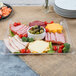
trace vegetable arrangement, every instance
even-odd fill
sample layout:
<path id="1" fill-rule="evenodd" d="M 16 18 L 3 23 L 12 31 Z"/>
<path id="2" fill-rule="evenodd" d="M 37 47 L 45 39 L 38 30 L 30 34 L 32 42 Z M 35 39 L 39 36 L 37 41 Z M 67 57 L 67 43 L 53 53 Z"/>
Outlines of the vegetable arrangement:
<path id="1" fill-rule="evenodd" d="M 27 26 L 19 22 L 14 22 L 14 23 L 10 25 L 9 30 L 10 34 L 9 38 L 4 40 L 5 44 L 6 44 L 8 49 L 13 53 L 48 53 L 52 54 L 57 53 L 68 53 L 70 49 L 70 44 L 67 43 L 65 38 L 64 35 L 63 30 L 63 26 L 57 23 L 54 23 L 54 21 L 51 21 L 49 24 L 46 20 L 45 22 L 39 21 L 32 21 L 34 22 L 30 22 L 29 25 L 30 26 Z M 43 38 L 41 39 L 35 39 L 39 37 L 39 38 Z M 32 34 L 30 35 L 30 37 L 28 33 Z"/>

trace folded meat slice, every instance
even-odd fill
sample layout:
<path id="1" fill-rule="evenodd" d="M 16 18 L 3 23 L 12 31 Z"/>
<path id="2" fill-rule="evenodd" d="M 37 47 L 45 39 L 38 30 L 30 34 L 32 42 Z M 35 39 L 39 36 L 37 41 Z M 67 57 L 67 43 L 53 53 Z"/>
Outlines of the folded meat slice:
<path id="1" fill-rule="evenodd" d="M 16 49 L 14 50 L 20 50 L 14 43 L 11 38 L 12 37 L 9 37 L 9 41 L 12 47 Z"/>
<path id="2" fill-rule="evenodd" d="M 18 30 L 22 29 L 25 25 L 24 24 L 22 25 L 16 26 L 12 25 L 10 26 L 10 30 L 16 34 Z"/>
<path id="3" fill-rule="evenodd" d="M 52 43 L 56 43 L 56 41 L 57 43 L 56 38 L 54 33 L 52 33 L 51 32 L 50 37 Z"/>
<path id="4" fill-rule="evenodd" d="M 25 49 L 29 43 L 27 42 L 22 42 L 22 41 L 18 35 L 15 35 L 14 38 L 21 44 L 25 46 Z"/>
<path id="5" fill-rule="evenodd" d="M 9 50 L 10 52 L 15 53 L 15 52 L 19 52 L 19 50 L 17 50 L 14 48 L 12 46 L 9 41 L 9 39 L 4 39 L 4 42 L 6 46 Z"/>
<path id="6" fill-rule="evenodd" d="M 25 31 L 24 31 L 23 35 L 27 34 L 27 30 L 29 29 L 29 26 L 27 26 Z"/>
<path id="7" fill-rule="evenodd" d="M 63 33 L 55 33 L 56 39 L 58 44 L 62 44 L 65 43 L 65 38 Z"/>
<path id="8" fill-rule="evenodd" d="M 45 41 L 48 41 L 48 34 L 46 33 L 45 37 Z"/>
<path id="9" fill-rule="evenodd" d="M 15 46 L 19 48 L 19 50 L 20 50 L 25 48 L 25 46 L 21 44 L 13 37 L 12 39 L 11 37 L 11 39 Z"/>
<path id="10" fill-rule="evenodd" d="M 49 42 L 51 41 L 52 43 L 56 43 L 56 38 L 54 33 L 48 33 L 50 32 L 46 33 L 45 40 Z"/>
<path id="11" fill-rule="evenodd" d="M 46 26 L 44 22 L 40 21 L 32 21 L 34 22 L 30 22 L 29 25 L 29 26 L 33 26 L 36 25 L 45 27 Z"/>
<path id="12" fill-rule="evenodd" d="M 17 31 L 17 34 L 24 34 L 26 32 L 27 34 L 27 30 L 28 26 L 24 26 L 22 29 Z"/>

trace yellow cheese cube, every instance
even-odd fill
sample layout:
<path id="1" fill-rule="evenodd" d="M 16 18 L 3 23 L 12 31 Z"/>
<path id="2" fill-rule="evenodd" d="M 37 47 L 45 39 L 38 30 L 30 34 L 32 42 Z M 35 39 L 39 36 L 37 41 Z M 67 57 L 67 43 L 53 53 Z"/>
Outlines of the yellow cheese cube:
<path id="1" fill-rule="evenodd" d="M 51 23 L 53 24 L 47 24 L 46 29 L 48 29 L 49 32 L 52 33 L 50 32 L 56 33 L 54 32 L 62 33 L 63 27 L 62 25 L 55 23 Z"/>

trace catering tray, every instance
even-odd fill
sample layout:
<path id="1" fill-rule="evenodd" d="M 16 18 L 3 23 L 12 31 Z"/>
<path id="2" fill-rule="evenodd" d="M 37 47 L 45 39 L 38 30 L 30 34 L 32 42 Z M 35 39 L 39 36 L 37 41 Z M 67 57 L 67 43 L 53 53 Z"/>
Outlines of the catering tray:
<path id="1" fill-rule="evenodd" d="M 73 44 L 71 39 L 70 32 L 69 32 L 69 29 L 66 20 L 63 19 L 52 19 L 51 21 L 54 21 L 55 23 L 60 23 L 63 26 L 64 29 L 63 30 L 66 39 L 66 42 L 70 44 L 70 51 L 68 53 L 12 53 L 7 48 L 6 46 L 3 46 L 4 49 L 3 50 L 4 51 L 3 54 L 5 54 L 5 55 L 56 55 L 56 54 L 61 54 L 62 55 L 62 54 L 74 54 L 75 53 L 73 48 Z M 15 21 L 20 21 L 21 23 L 25 23 L 25 22 L 22 22 L 23 20 L 21 20 L 21 21 L 16 19 L 16 20 L 14 19 L 14 20 L 10 20 L 8 24 L 7 31 L 6 32 L 7 32 L 7 34 L 6 33 L 4 38 L 7 38 L 9 36 L 9 25 L 10 23 L 14 23 Z M 28 24 L 26 24 L 27 26 Z M 27 22 L 26 23 L 27 23 Z"/>

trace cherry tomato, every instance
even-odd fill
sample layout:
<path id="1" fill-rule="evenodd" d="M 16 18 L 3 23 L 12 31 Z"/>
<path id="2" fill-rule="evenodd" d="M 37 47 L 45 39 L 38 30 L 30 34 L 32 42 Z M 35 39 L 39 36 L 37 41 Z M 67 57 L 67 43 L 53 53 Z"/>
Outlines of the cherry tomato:
<path id="1" fill-rule="evenodd" d="M 24 35 L 20 34 L 19 37 L 22 38 L 23 36 Z"/>
<path id="2" fill-rule="evenodd" d="M 60 48 L 59 47 L 58 53 L 62 53 L 62 49 Z"/>
<path id="3" fill-rule="evenodd" d="M 17 23 L 15 21 L 14 26 L 17 26 Z"/>
<path id="4" fill-rule="evenodd" d="M 0 16 L 0 20 L 2 18 L 1 14 Z"/>
<path id="5" fill-rule="evenodd" d="M 26 53 L 30 53 L 32 52 L 28 49 L 27 48 Z"/>
<path id="6" fill-rule="evenodd" d="M 53 21 L 50 22 L 51 24 L 55 22 Z"/>
<path id="7" fill-rule="evenodd" d="M 24 34 L 23 37 L 28 37 L 28 35 L 26 34 Z"/>
<path id="8" fill-rule="evenodd" d="M 21 25 L 21 23 L 19 22 L 17 22 L 17 25 Z"/>
<path id="9" fill-rule="evenodd" d="M 63 49 L 64 47 L 64 45 L 60 45 L 59 49 L 60 48 Z"/>
<path id="10" fill-rule="evenodd" d="M 53 50 L 56 51 L 57 51 L 58 47 L 57 46 L 53 46 Z"/>
<path id="11" fill-rule="evenodd" d="M 46 29 L 46 32 L 50 32 L 49 31 L 46 27 L 45 31 Z"/>
<path id="12" fill-rule="evenodd" d="M 45 25 L 49 24 L 46 22 L 48 21 L 43 22 L 45 23 Z"/>
<path id="13" fill-rule="evenodd" d="M 20 53 L 26 53 L 26 50 L 24 49 L 22 49 L 21 48 Z"/>

